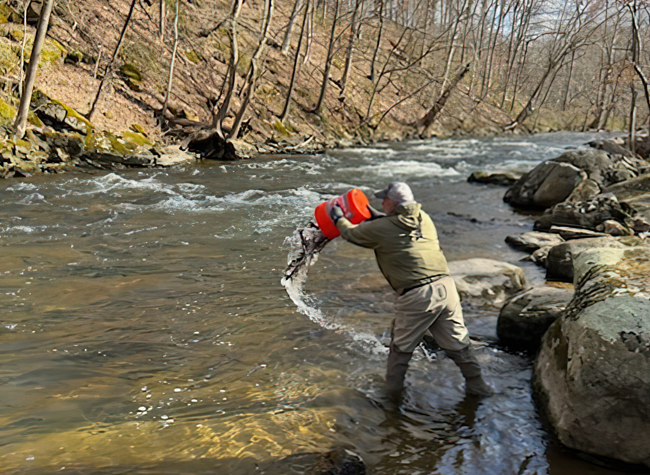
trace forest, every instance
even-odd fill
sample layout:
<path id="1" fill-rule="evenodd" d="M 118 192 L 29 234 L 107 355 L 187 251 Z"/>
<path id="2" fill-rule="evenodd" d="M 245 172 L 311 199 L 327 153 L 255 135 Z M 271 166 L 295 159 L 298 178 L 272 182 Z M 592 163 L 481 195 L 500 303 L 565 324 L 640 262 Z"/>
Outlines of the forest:
<path id="1" fill-rule="evenodd" d="M 464 135 L 477 136 L 527 132 L 607 130 L 632 132 L 647 126 L 650 107 L 648 35 L 650 8 L 646 1 L 436 0 L 301 0 L 169 1 L 138 0 L 26 1 L 8 0 L 3 6 L 3 118 L 9 130 L 24 129 L 29 107 L 50 126 L 57 115 L 86 123 L 75 129 L 86 137 L 80 147 L 110 153 L 137 149 L 121 131 L 126 129 L 155 143 L 178 143 L 211 158 L 280 151 L 304 151 L 361 143 L 417 137 Z M 28 67 L 32 47 L 40 40 L 45 45 L 42 58 Z M 49 7 L 53 12 L 39 28 L 39 20 Z M 89 131 L 100 132 L 87 141 Z"/>

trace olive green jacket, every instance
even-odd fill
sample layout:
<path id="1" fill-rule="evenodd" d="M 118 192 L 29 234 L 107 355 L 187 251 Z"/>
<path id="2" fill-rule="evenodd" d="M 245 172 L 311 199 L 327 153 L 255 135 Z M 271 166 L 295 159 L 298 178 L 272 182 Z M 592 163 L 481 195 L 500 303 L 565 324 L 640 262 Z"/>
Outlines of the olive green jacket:
<path id="1" fill-rule="evenodd" d="M 337 227 L 345 240 L 363 247 L 374 249 L 377 261 L 381 271 L 395 291 L 400 295 L 411 288 L 424 284 L 441 275 L 448 275 L 449 271 L 446 260 L 440 248 L 436 229 L 429 215 L 421 210 L 421 204 L 411 202 L 397 207 L 396 214 L 366 221 L 358 225 L 351 224 L 344 216 L 337 221 Z"/>

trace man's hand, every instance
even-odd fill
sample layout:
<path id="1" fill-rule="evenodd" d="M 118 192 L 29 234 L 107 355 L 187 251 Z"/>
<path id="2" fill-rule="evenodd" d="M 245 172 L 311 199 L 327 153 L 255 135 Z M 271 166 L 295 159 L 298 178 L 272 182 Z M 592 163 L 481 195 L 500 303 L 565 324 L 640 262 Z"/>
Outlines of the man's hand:
<path id="1" fill-rule="evenodd" d="M 331 208 L 329 215 L 332 221 L 333 221 L 335 225 L 339 219 L 344 217 L 344 213 L 342 209 L 338 203 Z"/>

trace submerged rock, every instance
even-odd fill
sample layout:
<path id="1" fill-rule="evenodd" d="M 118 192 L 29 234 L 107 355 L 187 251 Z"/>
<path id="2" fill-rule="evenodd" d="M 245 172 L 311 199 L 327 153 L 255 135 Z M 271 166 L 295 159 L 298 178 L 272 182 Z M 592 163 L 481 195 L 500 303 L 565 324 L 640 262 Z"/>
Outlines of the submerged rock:
<path id="1" fill-rule="evenodd" d="M 268 465 L 262 463 L 261 469 L 261 473 L 272 475 L 300 474 L 323 475 L 364 475 L 366 471 L 365 465 L 361 457 L 355 453 L 347 449 L 341 448 L 337 448 L 325 453 L 308 453 L 291 455 Z"/>
<path id="2" fill-rule="evenodd" d="M 509 298 L 502 307 L 497 322 L 497 334 L 502 343 L 514 349 L 523 349 L 531 352 L 537 350 L 543 335 L 551 324 L 561 316 L 573 295 L 573 289 L 545 286 L 528 289 Z"/>
<path id="3" fill-rule="evenodd" d="M 480 258 L 449 262 L 450 273 L 456 284 L 461 299 L 478 305 L 485 304 L 497 305 L 510 296 L 525 288 L 525 276 L 522 269 L 514 265 L 505 262 Z"/>
<path id="4" fill-rule="evenodd" d="M 469 182 L 487 184 L 492 184 L 500 186 L 510 186 L 514 184 L 514 183 L 521 177 L 511 173 L 492 173 L 484 171 L 475 171 L 468 177 L 467 181 Z"/>
<path id="5" fill-rule="evenodd" d="M 576 285 L 575 296 L 565 311 L 565 315 L 554 323 L 545 334 L 534 367 L 533 384 L 538 404 L 547 415 L 561 442 L 572 449 L 629 463 L 650 465 L 650 348 L 650 247 L 630 247 L 621 249 L 605 248 L 590 248 L 575 256 L 573 262 Z"/>

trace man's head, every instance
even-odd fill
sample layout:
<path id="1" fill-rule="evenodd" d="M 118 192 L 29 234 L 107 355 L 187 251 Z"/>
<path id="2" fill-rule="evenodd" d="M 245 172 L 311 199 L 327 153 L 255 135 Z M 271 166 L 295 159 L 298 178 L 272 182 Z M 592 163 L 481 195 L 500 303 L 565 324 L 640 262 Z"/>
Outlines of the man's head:
<path id="1" fill-rule="evenodd" d="M 405 203 L 414 201 L 414 196 L 409 186 L 403 182 L 391 182 L 386 188 L 375 191 L 375 197 L 383 199 L 382 204 L 383 211 L 387 214 L 390 215 L 394 214 L 398 206 Z"/>

